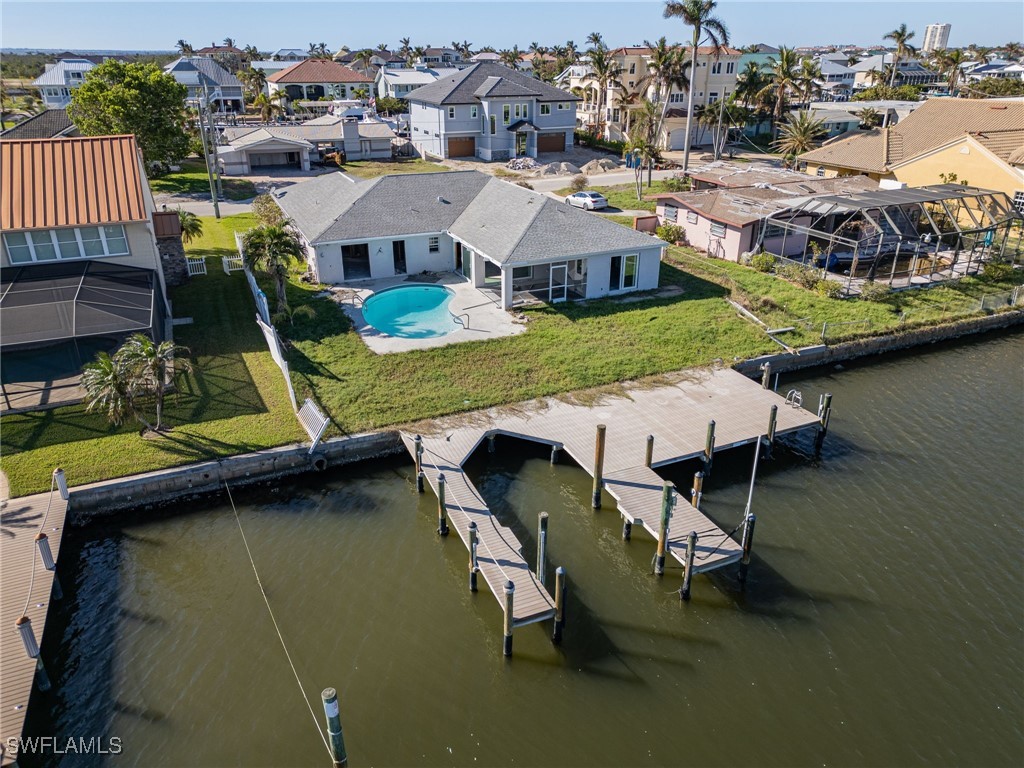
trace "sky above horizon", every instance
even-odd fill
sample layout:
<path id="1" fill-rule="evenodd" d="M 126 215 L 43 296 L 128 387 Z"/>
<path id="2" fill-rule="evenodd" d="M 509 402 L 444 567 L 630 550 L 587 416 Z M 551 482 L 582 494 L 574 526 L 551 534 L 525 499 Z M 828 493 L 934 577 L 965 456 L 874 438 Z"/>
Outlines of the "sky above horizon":
<path id="1" fill-rule="evenodd" d="M 413 45 L 446 45 L 455 40 L 468 40 L 476 49 L 487 44 L 499 49 L 517 44 L 524 49 L 532 42 L 549 45 L 572 39 L 582 48 L 589 33 L 599 31 L 610 46 L 637 44 L 666 35 L 671 42 L 686 39 L 689 30 L 679 21 L 662 18 L 664 3 L 645 0 L 556 0 L 548 2 L 511 2 L 499 0 L 375 2 L 263 2 L 259 0 L 204 2 L 197 0 L 125 0 L 118 2 L 0 1 L 0 48 L 59 49 L 171 50 L 180 37 L 198 48 L 231 37 L 241 46 L 252 44 L 269 51 L 281 48 L 307 48 L 310 43 L 324 41 L 333 51 L 344 45 L 354 49 L 385 43 L 395 47 L 399 38 L 410 37 Z M 1024 5 L 1018 0 L 905 0 L 897 2 L 858 0 L 807 0 L 799 2 L 720 0 L 716 13 L 728 26 L 732 43 L 737 46 L 762 42 L 771 45 L 879 45 L 884 34 L 904 23 L 917 34 L 911 42 L 920 46 L 928 23 L 951 23 L 949 46 L 960 47 L 973 43 L 990 47 L 1024 39 Z"/>

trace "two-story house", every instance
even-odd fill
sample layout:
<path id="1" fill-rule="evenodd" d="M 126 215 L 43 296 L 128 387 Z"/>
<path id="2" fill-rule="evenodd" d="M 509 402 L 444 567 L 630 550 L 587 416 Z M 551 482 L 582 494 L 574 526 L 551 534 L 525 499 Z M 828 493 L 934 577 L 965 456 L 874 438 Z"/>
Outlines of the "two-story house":
<path id="1" fill-rule="evenodd" d="M 465 66 L 469 63 L 464 61 L 461 53 L 455 49 L 440 47 L 428 47 L 424 49 L 422 56 L 417 57 L 414 63 L 427 65 L 433 67 L 453 67 L 460 68 Z"/>
<path id="2" fill-rule="evenodd" d="M 488 161 L 524 156 L 535 157 L 540 153 L 565 151 L 572 146 L 578 97 L 496 62 L 479 62 L 467 68 L 409 93 L 411 141 L 421 154 L 440 158 L 475 156 Z"/>
<path id="3" fill-rule="evenodd" d="M 368 95 L 373 89 L 373 78 L 330 59 L 317 58 L 304 60 L 273 74 L 268 77 L 268 86 L 271 96 L 283 91 L 287 98 L 289 107 L 295 101 L 315 101 L 323 99 L 338 100 L 355 99 L 357 91 L 365 90 Z"/>
<path id="4" fill-rule="evenodd" d="M 379 97 L 390 97 L 404 100 L 410 92 L 424 85 L 432 83 L 441 78 L 457 74 L 460 70 L 453 68 L 443 68 L 433 69 L 421 64 L 413 68 L 380 68 L 376 74 L 375 81 L 375 91 Z"/>
<path id="5" fill-rule="evenodd" d="M 225 69 L 212 58 L 195 56 L 193 57 L 181 57 L 164 67 L 164 71 L 172 76 L 178 82 L 186 86 L 188 90 L 187 101 L 191 103 L 211 103 L 217 112 L 240 112 L 244 110 L 243 86 L 236 76 Z"/>
<path id="6" fill-rule="evenodd" d="M 93 62 L 83 58 L 60 59 L 52 64 L 48 64 L 44 73 L 33 81 L 33 85 L 38 88 L 45 106 L 50 109 L 56 109 L 65 107 L 70 103 L 71 91 L 83 83 L 87 72 L 96 66 Z"/>
<path id="7" fill-rule="evenodd" d="M 166 283 L 188 279 L 177 214 L 156 212 L 134 135 L 0 141 L 0 229 L 0 283 L 0 343 L 5 363 L 5 387 L 10 395 L 19 355 L 38 361 L 44 356 L 52 367 L 50 380 L 73 378 L 98 350 L 112 350 L 128 333 L 143 332 L 160 341 L 170 334 Z M 22 392 L 26 401 L 13 407 L 33 407 L 66 399 L 69 387 L 51 394 L 48 386 Z"/>

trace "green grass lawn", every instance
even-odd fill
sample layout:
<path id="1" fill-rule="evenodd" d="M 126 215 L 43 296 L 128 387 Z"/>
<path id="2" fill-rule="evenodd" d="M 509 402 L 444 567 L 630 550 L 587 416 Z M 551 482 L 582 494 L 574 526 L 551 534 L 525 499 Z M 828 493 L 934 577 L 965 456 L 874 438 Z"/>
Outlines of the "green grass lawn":
<path id="1" fill-rule="evenodd" d="M 631 183 L 608 186 L 600 186 L 600 175 L 589 177 L 590 183 L 587 189 L 594 189 L 606 197 L 610 207 L 618 208 L 624 210 L 642 210 L 654 212 L 656 202 L 647 200 L 637 200 L 635 185 Z M 644 197 L 649 195 L 667 191 L 666 181 L 653 180 L 651 187 L 646 186 L 646 175 L 645 175 L 641 192 Z M 556 196 L 563 197 L 572 193 L 572 188 L 566 187 L 553 191 Z"/>
<path id="2" fill-rule="evenodd" d="M 182 162 L 180 171 L 169 173 L 163 176 L 151 178 L 150 185 L 154 194 L 167 194 L 186 195 L 199 194 L 209 197 L 210 189 L 206 167 L 202 160 L 191 158 Z M 222 176 L 223 197 L 228 200 L 244 200 L 254 197 L 257 193 L 254 184 L 246 179 Z"/>
<path id="3" fill-rule="evenodd" d="M 22 495 L 47 489 L 50 468 L 61 465 L 74 485 L 298 441 L 306 438 L 293 414 L 281 372 L 273 362 L 254 319 L 255 309 L 243 274 L 224 275 L 218 260 L 208 263 L 208 273 L 171 292 L 175 317 L 193 317 L 193 324 L 175 327 L 175 341 L 190 348 L 195 371 L 180 378 L 178 393 L 167 396 L 167 420 L 174 428 L 166 438 L 141 439 L 135 423 L 113 428 L 103 415 L 86 413 L 82 405 L 1 418 L 3 445 L 0 465 L 9 478 L 13 495 Z M 206 235 L 187 249 L 190 255 L 221 256 L 233 226 L 248 228 L 250 216 L 230 217 L 215 225 L 213 219 L 204 220 Z"/>
<path id="4" fill-rule="evenodd" d="M 403 158 L 390 160 L 374 160 L 352 161 L 346 163 L 339 169 L 354 176 L 367 179 L 389 174 L 445 172 L 451 170 L 440 164 L 418 158 Z"/>

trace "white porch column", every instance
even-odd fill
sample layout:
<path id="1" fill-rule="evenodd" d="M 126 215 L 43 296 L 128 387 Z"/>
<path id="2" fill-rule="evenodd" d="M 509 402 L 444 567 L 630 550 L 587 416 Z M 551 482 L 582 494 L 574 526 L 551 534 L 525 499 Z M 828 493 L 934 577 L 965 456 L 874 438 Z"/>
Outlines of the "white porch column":
<path id="1" fill-rule="evenodd" d="M 512 266 L 501 266 L 501 291 L 502 307 L 507 310 L 512 308 L 513 299 L 512 276 Z"/>

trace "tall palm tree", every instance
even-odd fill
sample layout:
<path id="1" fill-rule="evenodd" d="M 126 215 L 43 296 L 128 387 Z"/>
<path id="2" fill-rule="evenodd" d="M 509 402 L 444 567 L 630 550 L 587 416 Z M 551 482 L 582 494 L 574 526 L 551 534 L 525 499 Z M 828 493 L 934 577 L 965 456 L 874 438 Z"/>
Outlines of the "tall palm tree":
<path id="1" fill-rule="evenodd" d="M 303 249 L 294 233 L 282 226 L 267 225 L 250 230 L 243 236 L 243 258 L 247 267 L 264 271 L 274 279 L 278 312 L 287 312 L 289 308 L 286 293 L 286 280 L 290 264 L 303 256 Z"/>
<path id="2" fill-rule="evenodd" d="M 162 421 L 165 387 L 169 380 L 179 373 L 191 370 L 191 364 L 180 356 L 190 353 L 187 348 L 166 340 L 158 344 L 144 334 L 134 333 L 118 351 L 116 356 L 125 366 L 136 388 L 150 392 L 154 395 L 156 407 L 156 423 L 154 429 L 160 431 L 164 426 Z"/>
<path id="3" fill-rule="evenodd" d="M 566 58 L 572 63 L 577 63 L 580 59 L 580 52 L 574 41 L 568 40 L 564 47 Z"/>
<path id="4" fill-rule="evenodd" d="M 192 56 L 194 53 L 194 48 L 190 43 L 183 39 L 179 39 L 175 45 L 181 56 Z"/>
<path id="5" fill-rule="evenodd" d="M 596 86 L 597 92 L 596 107 L 598 134 L 599 138 L 603 132 L 602 128 L 606 123 L 603 107 L 608 88 L 623 88 L 620 78 L 623 71 L 614 58 L 606 49 L 595 48 L 589 50 L 590 70 L 581 80 L 585 83 L 592 83 Z"/>
<path id="6" fill-rule="evenodd" d="M 728 30 L 725 24 L 713 14 L 717 4 L 714 0 L 666 0 L 663 17 L 681 19 L 685 25 L 692 27 L 691 46 L 691 72 L 696 72 L 698 48 L 701 42 L 709 42 L 716 48 L 726 47 L 729 42 Z M 684 146 L 683 172 L 686 173 L 689 161 L 694 112 L 694 90 L 691 86 L 688 91 L 686 130 Z"/>
<path id="7" fill-rule="evenodd" d="M 461 43 L 456 49 L 464 59 L 469 59 L 473 54 L 472 43 L 464 39 Z"/>
<path id="8" fill-rule="evenodd" d="M 817 145 L 818 140 L 826 133 L 823 120 L 813 118 L 809 111 L 803 110 L 789 116 L 788 120 L 781 126 L 779 137 L 773 141 L 773 145 L 787 157 L 795 160 L 798 155 L 809 151 Z"/>
<path id="9" fill-rule="evenodd" d="M 889 87 L 894 87 L 898 66 L 899 60 L 915 53 L 916 49 L 908 43 L 915 36 L 915 32 L 908 30 L 907 26 L 904 22 L 896 29 L 884 35 L 882 40 L 890 40 L 895 44 L 895 48 L 892 65 L 893 69 L 892 75 L 889 83 Z"/>
<path id="10" fill-rule="evenodd" d="M 943 55 L 940 60 L 940 72 L 945 78 L 948 90 L 951 95 L 955 95 L 962 73 L 962 66 L 967 60 L 963 50 L 957 49 L 942 51 Z"/>
<path id="11" fill-rule="evenodd" d="M 736 94 L 746 108 L 758 101 L 758 95 L 768 83 L 768 79 L 758 62 L 754 61 L 748 61 L 743 71 L 738 74 Z"/>
<path id="12" fill-rule="evenodd" d="M 378 52 L 389 52 L 388 43 L 378 43 L 376 50 Z"/>
<path id="13" fill-rule="evenodd" d="M 642 179 L 643 169 L 651 165 L 657 154 L 655 147 L 648 141 L 646 132 L 637 130 L 634 126 L 634 135 L 630 136 L 625 147 L 626 151 L 632 153 L 635 159 L 640 160 L 633 165 L 636 197 L 638 201 L 642 199 Z"/>
<path id="14" fill-rule="evenodd" d="M 250 67 L 236 73 L 236 77 L 241 81 L 246 91 L 246 95 L 250 102 L 254 102 L 257 97 L 262 94 L 267 83 L 267 79 L 266 72 L 261 69 L 254 69 Z"/>
<path id="15" fill-rule="evenodd" d="M 878 126 L 881 120 L 881 116 L 878 111 L 871 107 L 865 107 L 860 110 L 853 113 L 861 122 L 861 128 L 870 129 Z"/>
<path id="16" fill-rule="evenodd" d="M 782 121 L 787 105 L 787 93 L 798 90 L 797 75 L 797 58 L 793 49 L 784 46 L 780 48 L 779 53 L 771 68 L 770 81 L 758 96 L 766 99 L 771 98 L 774 103 L 772 114 L 773 129 Z"/>
<path id="17" fill-rule="evenodd" d="M 329 52 L 325 42 L 316 43 L 310 42 L 307 54 L 312 58 L 322 58 L 329 57 Z"/>
<path id="18" fill-rule="evenodd" d="M 201 218 L 193 212 L 187 211 L 179 206 L 176 210 L 179 218 L 182 236 L 182 241 L 187 245 L 197 238 L 201 237 L 203 232 L 203 222 Z"/>
<path id="19" fill-rule="evenodd" d="M 245 46 L 243 50 L 243 60 L 247 63 L 256 60 L 261 60 L 262 54 L 257 47 L 250 44 Z"/>
<path id="20" fill-rule="evenodd" d="M 410 63 L 410 55 L 412 51 L 411 42 L 410 38 L 406 37 L 399 40 L 399 44 L 398 55 L 405 59 L 406 63 Z"/>
<path id="21" fill-rule="evenodd" d="M 808 108 L 815 95 L 819 95 L 822 89 L 820 83 L 822 76 L 820 61 L 808 58 L 803 58 L 796 76 L 798 89 L 802 100 Z"/>
<path id="22" fill-rule="evenodd" d="M 606 46 L 601 33 L 597 32 L 592 32 L 587 36 L 586 43 L 592 48 L 606 48 Z"/>
<path id="23" fill-rule="evenodd" d="M 235 47 L 235 43 L 234 39 L 230 37 L 223 38 L 223 43 L 225 47 Z"/>
<path id="24" fill-rule="evenodd" d="M 355 99 L 360 100 L 365 100 L 369 98 L 369 90 L 364 86 L 352 90 L 352 95 Z"/>
<path id="25" fill-rule="evenodd" d="M 528 47 L 528 51 L 536 56 L 542 56 L 548 52 L 547 47 L 542 45 L 536 42 L 531 42 Z"/>
<path id="26" fill-rule="evenodd" d="M 668 107 L 673 90 L 682 91 L 689 91 L 690 83 L 687 71 L 691 64 L 687 59 L 686 50 L 678 46 L 669 45 L 664 35 L 654 43 L 644 40 L 644 45 L 652 51 L 647 66 L 647 74 L 641 79 L 640 84 L 654 83 L 656 91 L 656 100 L 661 106 L 661 115 L 652 139 L 656 144 L 660 143 L 662 127 L 666 118 Z"/>
<path id="27" fill-rule="evenodd" d="M 106 352 L 100 352 L 95 361 L 84 365 L 81 379 L 81 383 L 86 395 L 85 399 L 87 411 L 102 410 L 113 425 L 119 426 L 129 419 L 136 419 L 148 430 L 153 431 L 153 427 L 144 418 L 137 405 L 137 394 L 131 371 L 126 363 L 116 355 L 112 357 Z"/>
<path id="28" fill-rule="evenodd" d="M 258 112 L 263 123 L 270 123 L 276 114 L 282 114 L 284 110 L 280 103 L 275 103 L 274 98 L 270 97 L 263 93 L 261 93 L 253 100 L 252 105 Z M 274 95 L 286 93 L 283 91 L 277 91 Z"/>
<path id="29" fill-rule="evenodd" d="M 499 52 L 499 60 L 506 66 L 513 69 L 517 68 L 521 60 L 523 53 L 515 44 L 512 49 L 504 49 Z"/>
<path id="30" fill-rule="evenodd" d="M 1000 49 L 1006 58 L 1013 60 L 1020 59 L 1024 54 L 1024 49 L 1020 42 L 1009 42 L 1000 47 Z"/>
<path id="31" fill-rule="evenodd" d="M 415 46 L 410 52 L 410 59 L 407 63 L 411 64 L 413 62 L 418 60 L 421 61 L 426 54 L 426 46 Z"/>
<path id="32" fill-rule="evenodd" d="M 358 67 L 362 69 L 363 73 L 367 74 L 372 66 L 372 60 L 375 55 L 374 51 L 367 49 L 362 49 L 355 54 L 354 62 Z"/>

